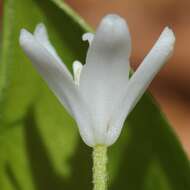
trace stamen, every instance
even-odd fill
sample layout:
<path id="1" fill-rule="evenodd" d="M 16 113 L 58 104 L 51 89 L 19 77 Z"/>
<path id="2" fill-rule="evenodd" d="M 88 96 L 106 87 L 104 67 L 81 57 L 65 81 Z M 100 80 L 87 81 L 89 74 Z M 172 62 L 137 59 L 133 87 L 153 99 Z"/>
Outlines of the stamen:
<path id="1" fill-rule="evenodd" d="M 84 35 L 83 33 L 82 40 L 84 41 L 88 41 L 90 46 L 94 38 L 94 34 L 92 33 L 85 33 Z"/>
<path id="2" fill-rule="evenodd" d="M 82 69 L 83 66 L 81 62 L 77 61 L 74 61 L 73 64 L 73 70 L 74 80 L 76 85 L 79 86 L 80 76 Z"/>

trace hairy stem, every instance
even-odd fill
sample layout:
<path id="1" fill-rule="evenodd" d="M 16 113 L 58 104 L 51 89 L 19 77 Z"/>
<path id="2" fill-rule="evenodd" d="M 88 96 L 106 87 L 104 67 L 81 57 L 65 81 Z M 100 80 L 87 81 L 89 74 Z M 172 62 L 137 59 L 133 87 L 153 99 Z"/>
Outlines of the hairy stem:
<path id="1" fill-rule="evenodd" d="M 93 184 L 94 186 L 93 190 L 107 190 L 107 167 L 106 169 L 107 161 L 107 147 L 104 145 L 98 145 L 93 148 Z"/>

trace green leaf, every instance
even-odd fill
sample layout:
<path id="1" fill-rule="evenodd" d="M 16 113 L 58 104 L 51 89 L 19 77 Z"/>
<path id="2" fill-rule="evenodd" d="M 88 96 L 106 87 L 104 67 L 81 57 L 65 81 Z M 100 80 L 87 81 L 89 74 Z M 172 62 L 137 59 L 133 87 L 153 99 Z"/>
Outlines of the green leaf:
<path id="1" fill-rule="evenodd" d="M 36 23 L 44 22 L 48 29 L 49 35 L 59 54 L 70 70 L 72 62 L 77 59 L 84 63 L 87 48 L 87 44 L 81 41 L 81 35 L 87 31 L 91 30 L 85 22 L 74 13 L 66 4 L 59 0 L 4 0 L 3 32 L 1 48 L 0 81 L 0 190 L 26 190 L 79 189 L 92 189 L 91 178 L 91 150 L 81 140 L 78 134 L 77 126 L 47 87 L 38 74 L 33 68 L 32 65 L 19 46 L 18 41 L 20 29 L 24 27 L 33 32 Z M 127 120 L 121 136 L 117 143 L 110 148 L 109 153 L 110 160 L 109 165 L 110 180 L 109 181 L 110 189 L 147 190 L 185 190 L 190 189 L 190 165 L 175 135 L 169 126 L 167 122 L 150 96 L 146 94 L 141 100 Z"/>

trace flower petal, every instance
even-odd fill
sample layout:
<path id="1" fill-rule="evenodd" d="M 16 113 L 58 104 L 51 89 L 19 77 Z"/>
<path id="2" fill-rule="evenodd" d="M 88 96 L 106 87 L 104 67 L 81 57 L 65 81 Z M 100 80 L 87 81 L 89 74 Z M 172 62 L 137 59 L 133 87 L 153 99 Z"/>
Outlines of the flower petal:
<path id="1" fill-rule="evenodd" d="M 107 144 L 113 144 L 118 137 L 122 128 L 125 119 L 130 112 L 134 107 L 144 93 L 148 86 L 151 82 L 152 80 L 166 62 L 171 55 L 173 51 L 175 42 L 175 37 L 173 32 L 167 27 L 166 27 L 153 47 L 149 53 L 145 58 L 137 70 L 132 76 L 128 83 L 127 88 L 125 95 L 125 97 L 121 100 L 120 105 L 116 110 L 116 111 L 113 116 L 113 120 L 111 122 L 111 126 L 112 126 L 109 130 L 107 141 Z"/>
<path id="2" fill-rule="evenodd" d="M 113 111 L 115 106 L 119 100 L 119 98 L 125 90 L 129 75 L 129 58 L 131 50 L 131 41 L 130 36 L 127 25 L 124 19 L 116 15 L 109 15 L 104 17 L 98 28 L 91 45 L 89 48 L 87 55 L 86 63 L 83 67 L 79 85 L 80 89 L 89 105 L 93 113 L 94 122 L 96 126 L 93 126 L 94 130 L 96 130 L 96 140 L 101 143 L 102 139 L 106 139 L 102 135 L 106 135 L 107 124 Z"/>
<path id="3" fill-rule="evenodd" d="M 70 73 L 68 76 L 68 72 L 63 64 L 59 63 L 58 64 L 59 60 L 43 46 L 32 34 L 27 31 L 23 29 L 20 35 L 20 44 L 23 49 L 28 56 L 32 61 L 34 66 L 39 72 L 44 79 L 58 98 L 62 104 L 66 107 L 67 111 L 75 118 L 78 124 L 81 135 L 84 141 L 90 146 L 94 144 L 93 136 L 92 132 L 89 127 L 90 121 L 89 113 L 81 96 L 77 86 L 76 86 Z"/>
<path id="4" fill-rule="evenodd" d="M 65 70 L 67 70 L 69 75 L 70 75 L 70 73 L 65 66 L 60 58 L 57 53 L 55 49 L 52 45 L 50 41 L 49 40 L 49 39 L 46 27 L 45 26 L 43 23 L 39 23 L 36 27 L 34 32 L 34 36 L 37 41 L 45 48 L 54 56 L 54 58 L 58 60 L 57 63 L 63 64 L 65 68 Z"/>

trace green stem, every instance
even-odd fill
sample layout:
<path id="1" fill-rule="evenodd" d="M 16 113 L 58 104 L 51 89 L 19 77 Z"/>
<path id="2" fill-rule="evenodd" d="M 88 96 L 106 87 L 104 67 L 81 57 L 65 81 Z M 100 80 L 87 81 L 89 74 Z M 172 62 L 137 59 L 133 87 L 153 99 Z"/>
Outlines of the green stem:
<path id="1" fill-rule="evenodd" d="M 94 186 L 93 190 L 107 190 L 107 167 L 106 169 L 107 161 L 107 147 L 104 145 L 98 145 L 94 147 L 93 152 L 93 182 Z"/>

